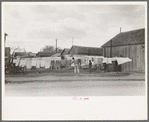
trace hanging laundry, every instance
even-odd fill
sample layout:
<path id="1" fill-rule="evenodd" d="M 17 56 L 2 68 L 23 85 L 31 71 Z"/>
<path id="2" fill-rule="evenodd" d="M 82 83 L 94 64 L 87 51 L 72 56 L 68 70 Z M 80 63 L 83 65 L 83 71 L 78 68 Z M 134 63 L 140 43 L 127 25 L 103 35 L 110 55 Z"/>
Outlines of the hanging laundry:
<path id="1" fill-rule="evenodd" d="M 41 60 L 38 58 L 37 57 L 36 64 L 37 62 L 36 67 L 39 68 L 40 68 L 41 64 Z"/>
<path id="2" fill-rule="evenodd" d="M 45 68 L 49 68 L 50 67 L 50 63 L 49 62 L 45 62 Z"/>
<path id="3" fill-rule="evenodd" d="M 13 63 L 15 63 L 15 66 L 18 66 L 20 61 L 20 59 L 16 58 L 18 59 L 13 59 Z"/>
<path id="4" fill-rule="evenodd" d="M 119 57 L 115 58 L 117 59 L 118 65 L 123 64 L 127 62 L 131 62 L 132 60 L 127 57 L 128 58 L 124 58 Z"/>
<path id="5" fill-rule="evenodd" d="M 103 59 L 102 63 L 106 63 L 107 65 L 107 58 L 103 58 Z"/>
<path id="6" fill-rule="evenodd" d="M 89 64 L 89 59 L 87 58 L 85 58 L 85 63 L 86 65 Z"/>
<path id="7" fill-rule="evenodd" d="M 112 58 L 107 58 L 107 64 L 112 64 Z"/>
<path id="8" fill-rule="evenodd" d="M 45 60 L 41 60 L 41 67 L 45 67 Z"/>
<path id="9" fill-rule="evenodd" d="M 20 62 L 20 66 L 22 67 L 26 66 L 26 59 L 21 59 Z"/>
<path id="10" fill-rule="evenodd" d="M 32 61 L 31 66 L 36 66 L 37 65 L 37 61 L 36 58 L 32 58 Z"/>
<path id="11" fill-rule="evenodd" d="M 98 65 L 98 58 L 94 57 L 93 59 L 96 65 L 97 63 Z"/>
<path id="12" fill-rule="evenodd" d="M 44 63 L 45 68 L 49 68 L 50 66 L 50 60 L 48 56 L 45 60 L 45 65 Z"/>
<path id="13" fill-rule="evenodd" d="M 26 61 L 26 65 L 29 70 L 31 68 L 32 60 L 29 58 L 27 58 Z"/>

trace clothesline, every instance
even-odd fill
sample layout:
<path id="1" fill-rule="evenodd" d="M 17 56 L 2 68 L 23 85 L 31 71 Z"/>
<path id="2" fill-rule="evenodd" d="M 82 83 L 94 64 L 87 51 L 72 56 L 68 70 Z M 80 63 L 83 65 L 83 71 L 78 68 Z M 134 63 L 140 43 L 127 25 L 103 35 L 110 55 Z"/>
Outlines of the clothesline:
<path id="1" fill-rule="evenodd" d="M 69 65 L 71 65 L 70 61 L 72 60 L 72 57 L 68 57 L 64 60 L 61 60 L 61 57 L 42 57 L 38 58 L 29 58 L 15 59 L 14 58 L 13 63 L 15 63 L 15 66 L 19 66 L 22 67 L 27 66 L 27 68 L 31 68 L 33 66 L 38 67 L 36 68 L 42 67 L 49 68 L 50 66 L 54 66 L 55 64 L 60 65 L 58 64 L 62 64 L 64 65 L 69 63 Z M 106 63 L 107 64 L 112 64 L 112 61 L 117 61 L 118 63 L 118 65 L 128 62 L 133 61 L 127 57 L 128 58 L 119 57 L 107 58 L 100 56 L 84 56 L 80 57 L 82 56 L 76 57 L 74 56 L 75 59 L 80 59 L 82 67 L 83 65 L 87 65 L 89 64 L 89 60 L 91 60 L 93 65 L 96 64 Z"/>
<path id="2" fill-rule="evenodd" d="M 117 61 L 118 63 L 118 65 L 128 62 L 129 62 L 133 61 L 129 58 L 127 56 L 126 58 L 122 57 L 115 57 L 111 58 L 103 58 L 103 62 L 101 63 L 112 64 L 112 61 Z"/>

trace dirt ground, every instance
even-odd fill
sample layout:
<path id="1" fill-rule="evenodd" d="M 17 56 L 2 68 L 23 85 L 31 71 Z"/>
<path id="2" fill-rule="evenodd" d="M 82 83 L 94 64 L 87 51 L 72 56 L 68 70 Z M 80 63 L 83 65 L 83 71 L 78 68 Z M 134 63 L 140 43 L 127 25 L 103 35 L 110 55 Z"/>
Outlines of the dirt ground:
<path id="1" fill-rule="evenodd" d="M 60 70 L 41 70 L 40 73 L 37 71 L 29 71 L 25 74 L 16 74 L 6 75 L 5 80 L 5 95 L 8 96 L 81 96 L 85 95 L 94 96 L 134 96 L 142 95 L 141 96 L 145 94 L 145 75 L 144 73 L 120 72 L 118 74 L 115 72 L 104 72 L 94 71 L 91 73 L 87 70 L 80 70 L 80 73 L 78 74 L 73 73 L 73 69 L 65 70 L 67 69 L 64 69 Z"/>
<path id="2" fill-rule="evenodd" d="M 89 71 L 90 70 L 82 70 L 81 68 L 80 73 L 75 73 L 74 74 L 73 69 L 65 70 L 67 69 L 57 70 L 42 69 L 41 71 L 40 69 L 40 74 L 38 70 L 34 71 L 29 70 L 27 73 L 23 74 L 7 74 L 5 75 L 5 79 L 6 83 L 8 81 L 28 81 L 37 80 L 35 81 L 42 80 L 75 80 L 124 80 L 145 80 L 145 73 L 133 72 L 102 72 L 95 70 L 93 70 L 91 74 Z"/>

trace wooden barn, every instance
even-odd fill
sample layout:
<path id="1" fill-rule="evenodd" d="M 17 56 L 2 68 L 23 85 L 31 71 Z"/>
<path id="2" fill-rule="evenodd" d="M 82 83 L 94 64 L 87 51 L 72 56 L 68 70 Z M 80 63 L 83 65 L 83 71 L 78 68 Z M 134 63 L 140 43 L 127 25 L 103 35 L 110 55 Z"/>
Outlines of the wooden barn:
<path id="1" fill-rule="evenodd" d="M 138 29 L 140 30 L 135 30 L 127 32 L 122 32 L 117 35 L 102 46 L 101 46 L 103 49 L 103 56 L 106 57 L 128 57 L 133 60 L 131 61 L 133 62 L 126 63 L 121 65 L 121 71 L 134 71 L 145 72 L 145 29 Z"/>
<path id="2" fill-rule="evenodd" d="M 90 47 L 76 46 L 72 46 L 68 53 L 69 55 L 73 56 L 77 56 L 78 54 L 78 56 L 82 55 L 89 56 L 102 56 L 103 55 L 102 48 Z"/>

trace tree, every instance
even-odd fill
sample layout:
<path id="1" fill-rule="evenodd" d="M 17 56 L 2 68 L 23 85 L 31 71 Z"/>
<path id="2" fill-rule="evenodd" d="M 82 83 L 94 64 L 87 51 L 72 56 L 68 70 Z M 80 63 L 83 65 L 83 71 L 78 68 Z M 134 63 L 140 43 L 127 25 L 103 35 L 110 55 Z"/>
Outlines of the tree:
<path id="1" fill-rule="evenodd" d="M 47 45 L 41 49 L 41 52 L 49 53 L 53 55 L 54 54 L 56 53 L 56 48 L 53 47 L 55 46 L 51 46 Z M 61 48 L 57 48 L 57 53 L 61 53 L 62 49 Z"/>
<path id="2" fill-rule="evenodd" d="M 52 46 L 45 45 L 47 46 L 43 47 L 41 52 L 45 52 L 52 53 L 54 52 L 54 47 Z"/>
<path id="3" fill-rule="evenodd" d="M 11 46 L 10 51 L 12 55 L 13 57 L 15 53 L 16 52 L 26 52 L 25 48 L 16 47 L 12 47 Z"/>
<path id="4" fill-rule="evenodd" d="M 59 48 L 57 48 L 57 53 L 61 53 L 63 49 Z M 56 50 L 56 49 L 55 48 L 55 50 Z"/>

